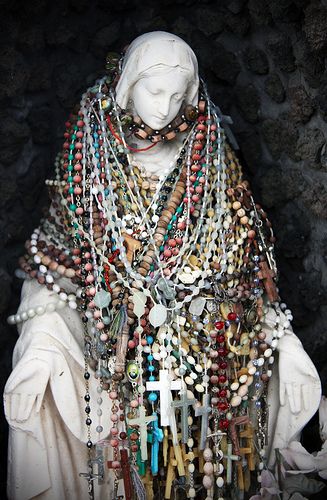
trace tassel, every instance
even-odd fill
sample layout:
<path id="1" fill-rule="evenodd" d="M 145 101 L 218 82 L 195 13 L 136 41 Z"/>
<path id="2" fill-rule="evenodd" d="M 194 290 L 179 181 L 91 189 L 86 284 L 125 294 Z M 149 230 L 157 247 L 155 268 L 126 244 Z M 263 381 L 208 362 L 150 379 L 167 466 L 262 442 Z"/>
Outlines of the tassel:
<path id="1" fill-rule="evenodd" d="M 135 466 L 131 465 L 130 467 L 131 471 L 131 475 L 132 481 L 134 487 L 137 500 L 146 500 L 146 491 L 142 481 L 139 475 Z"/>

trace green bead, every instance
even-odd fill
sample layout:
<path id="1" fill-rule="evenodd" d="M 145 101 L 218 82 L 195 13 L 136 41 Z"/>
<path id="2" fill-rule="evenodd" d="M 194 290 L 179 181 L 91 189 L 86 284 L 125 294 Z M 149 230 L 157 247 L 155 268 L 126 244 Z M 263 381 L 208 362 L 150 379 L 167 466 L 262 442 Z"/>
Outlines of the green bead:
<path id="1" fill-rule="evenodd" d="M 76 134 L 72 134 L 71 136 L 71 140 L 75 140 L 76 138 Z"/>
<path id="2" fill-rule="evenodd" d="M 174 223 L 177 219 L 177 216 L 175 215 L 173 215 L 172 220 Z"/>
<path id="3" fill-rule="evenodd" d="M 150 271 L 154 271 L 154 266 L 152 263 L 150 266 Z"/>
<path id="4" fill-rule="evenodd" d="M 173 226 L 171 225 L 173 224 L 168 224 L 167 229 L 170 230 L 171 230 Z"/>
<path id="5" fill-rule="evenodd" d="M 68 165 L 68 166 L 67 170 L 71 172 L 72 170 L 73 172 L 73 165 Z"/>
<path id="6" fill-rule="evenodd" d="M 68 176 L 68 177 L 67 181 L 71 183 L 72 181 L 73 183 L 73 177 L 72 176 Z"/>
<path id="7" fill-rule="evenodd" d="M 199 185 L 199 181 L 195 181 L 194 183 L 194 187 L 197 187 Z"/>
<path id="8" fill-rule="evenodd" d="M 74 149 L 74 143 L 73 143 L 69 145 L 69 149 L 72 150 Z"/>
<path id="9" fill-rule="evenodd" d="M 162 244 L 159 248 L 160 252 L 163 252 L 164 251 L 164 247 Z"/>
<path id="10" fill-rule="evenodd" d="M 168 235 L 165 235 L 164 237 L 164 241 L 167 241 L 168 239 Z"/>
<path id="11" fill-rule="evenodd" d="M 68 194 L 73 194 L 74 190 L 73 186 L 72 188 L 71 186 L 68 191 L 70 193 Z"/>
<path id="12" fill-rule="evenodd" d="M 68 158 L 71 162 L 74 158 L 74 155 L 70 154 L 69 153 Z"/>
<path id="13" fill-rule="evenodd" d="M 176 211 L 177 213 L 181 213 L 183 209 L 181 208 L 183 207 L 178 207 Z"/>
<path id="14" fill-rule="evenodd" d="M 75 211 L 77 207 L 76 206 L 75 204 L 70 204 L 69 208 L 71 209 L 69 210 Z"/>
<path id="15" fill-rule="evenodd" d="M 75 125 L 73 128 L 73 130 L 77 131 L 78 129 L 79 128 Z"/>

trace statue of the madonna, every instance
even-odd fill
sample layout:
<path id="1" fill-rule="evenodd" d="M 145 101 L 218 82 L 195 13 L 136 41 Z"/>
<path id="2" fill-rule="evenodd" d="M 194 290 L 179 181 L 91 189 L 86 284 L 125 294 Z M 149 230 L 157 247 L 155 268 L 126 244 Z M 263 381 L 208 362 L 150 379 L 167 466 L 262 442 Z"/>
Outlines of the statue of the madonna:
<path id="1" fill-rule="evenodd" d="M 56 180 L 47 181 L 52 199 L 49 215 L 32 234 L 20 263 L 26 275 L 19 312 L 8 320 L 19 325 L 20 336 L 14 352 L 13 370 L 5 389 L 5 409 L 10 428 L 8 495 L 11 500 L 35 499 L 150 498 L 159 491 L 169 500 L 174 489 L 191 498 L 222 499 L 239 498 L 260 487 L 262 469 L 274 467 L 276 450 L 299 438 L 301 429 L 318 409 L 321 387 L 316 370 L 290 326 L 291 313 L 278 297 L 271 225 L 266 214 L 255 201 L 224 129 L 224 118 L 209 97 L 205 84 L 199 83 L 197 59 L 190 47 L 178 37 L 162 31 L 138 36 L 122 58 L 108 60 L 108 73 L 83 95 L 79 110 L 67 120 L 62 153 L 56 158 Z"/>

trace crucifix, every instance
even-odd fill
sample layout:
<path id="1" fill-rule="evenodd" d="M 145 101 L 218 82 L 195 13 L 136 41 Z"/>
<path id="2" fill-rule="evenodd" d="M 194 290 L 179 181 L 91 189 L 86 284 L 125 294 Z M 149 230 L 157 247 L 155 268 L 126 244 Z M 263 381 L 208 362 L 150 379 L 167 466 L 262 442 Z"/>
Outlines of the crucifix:
<path id="1" fill-rule="evenodd" d="M 145 406 L 139 406 L 139 414 L 137 418 L 127 419 L 127 423 L 132 426 L 139 426 L 140 438 L 141 457 L 142 461 L 147 461 L 147 427 L 150 422 L 157 420 L 157 415 L 152 415 L 146 416 Z"/>
<path id="2" fill-rule="evenodd" d="M 153 475 L 159 474 L 158 473 L 159 468 L 158 465 L 159 443 L 163 441 L 164 435 L 163 431 L 158 425 L 158 418 L 156 413 L 152 414 L 157 418 L 152 423 L 152 432 L 148 435 L 148 439 L 151 444 L 151 470 Z"/>
<path id="3" fill-rule="evenodd" d="M 199 417 L 200 415 L 201 417 L 201 431 L 199 449 L 202 450 L 205 448 L 207 438 L 208 428 L 209 414 L 211 413 L 212 409 L 210 405 L 210 396 L 207 392 L 203 395 L 202 406 L 197 406 L 195 409 L 195 416 Z"/>
<path id="4" fill-rule="evenodd" d="M 125 496 L 125 500 L 132 500 L 132 493 L 133 489 L 132 485 L 131 476 L 128 453 L 127 449 L 124 448 L 120 450 L 120 467 L 118 470 L 121 470 L 123 480 L 124 484 Z M 117 468 L 114 468 L 113 465 L 114 461 L 107 461 L 107 465 L 109 469 L 117 470 Z"/>
<path id="5" fill-rule="evenodd" d="M 260 271 L 257 274 L 260 280 L 262 280 L 269 300 L 271 303 L 279 300 L 279 296 L 277 292 L 275 281 L 273 279 L 276 275 L 275 271 L 269 267 L 266 261 L 259 262 Z"/>
<path id="6" fill-rule="evenodd" d="M 182 443 L 186 443 L 188 440 L 188 428 L 189 430 L 188 423 L 188 407 L 194 404 L 197 400 L 194 398 L 188 398 L 187 393 L 187 389 L 182 389 L 180 392 L 180 399 L 172 402 L 171 404 L 173 408 L 181 408 L 181 421 L 182 439 Z"/>
<path id="7" fill-rule="evenodd" d="M 232 452 L 232 443 L 228 443 L 227 448 L 227 453 L 224 453 L 224 457 L 223 457 L 227 462 L 227 473 L 226 480 L 227 484 L 231 484 L 232 480 L 232 465 L 233 461 L 237 461 L 241 458 L 240 457 L 239 455 L 233 455 Z"/>
<path id="8" fill-rule="evenodd" d="M 135 240 L 132 236 L 124 232 L 122 234 L 123 238 L 124 236 L 124 241 L 125 245 L 127 248 L 126 256 L 129 263 L 133 263 L 132 262 L 134 258 L 134 254 L 141 248 L 142 244 L 139 240 Z"/>
<path id="9" fill-rule="evenodd" d="M 171 418 L 170 417 L 170 413 L 172 399 L 171 392 L 173 390 L 180 390 L 182 386 L 180 379 L 175 380 L 171 380 L 170 372 L 166 369 L 159 369 L 159 381 L 150 381 L 146 382 L 146 389 L 149 391 L 160 391 L 160 423 L 161 427 L 164 427 L 170 425 Z"/>
<path id="10" fill-rule="evenodd" d="M 248 416 L 240 416 L 232 419 L 230 423 L 230 435 L 233 445 L 235 454 L 240 454 L 239 441 L 238 439 L 236 427 L 239 426 L 244 425 L 249 423 L 249 419 Z"/>
<path id="11" fill-rule="evenodd" d="M 88 481 L 88 492 L 89 498 L 90 500 L 94 500 L 94 481 L 101 478 L 100 474 L 95 474 L 93 471 L 93 461 L 89 459 L 88 466 L 88 472 L 84 473 L 79 473 L 79 476 L 82 477 Z"/>
<path id="12" fill-rule="evenodd" d="M 255 448 L 253 439 L 254 435 L 254 431 L 253 427 L 249 424 L 248 424 L 245 429 L 239 433 L 240 438 L 245 438 L 247 447 L 251 449 L 251 454 L 247 453 L 246 456 L 248 467 L 250 471 L 254 471 L 255 469 Z"/>

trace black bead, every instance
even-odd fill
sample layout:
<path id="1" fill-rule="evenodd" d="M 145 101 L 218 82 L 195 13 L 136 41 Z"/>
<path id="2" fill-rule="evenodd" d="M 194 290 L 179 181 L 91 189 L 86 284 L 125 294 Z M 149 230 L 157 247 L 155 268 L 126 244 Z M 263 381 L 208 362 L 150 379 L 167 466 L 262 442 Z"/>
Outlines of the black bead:
<path id="1" fill-rule="evenodd" d="M 93 444 L 92 441 L 89 440 L 86 444 L 89 449 L 92 448 Z"/>
<path id="2" fill-rule="evenodd" d="M 85 316 L 82 317 L 82 322 L 85 323 L 89 322 L 88 321 L 88 318 Z"/>
<path id="3" fill-rule="evenodd" d="M 87 381 L 90 377 L 90 373 L 89 372 L 85 372 L 84 375 L 84 377 Z"/>
<path id="4" fill-rule="evenodd" d="M 89 407 L 88 404 L 85 408 L 85 413 L 89 414 L 91 411 L 90 405 Z"/>
<path id="5" fill-rule="evenodd" d="M 89 418 L 87 418 L 85 422 L 86 424 L 86 425 L 90 426 L 92 424 L 92 420 Z"/>
<path id="6" fill-rule="evenodd" d="M 85 401 L 87 402 L 91 401 L 89 400 L 91 399 L 89 394 L 86 394 L 84 398 Z"/>

